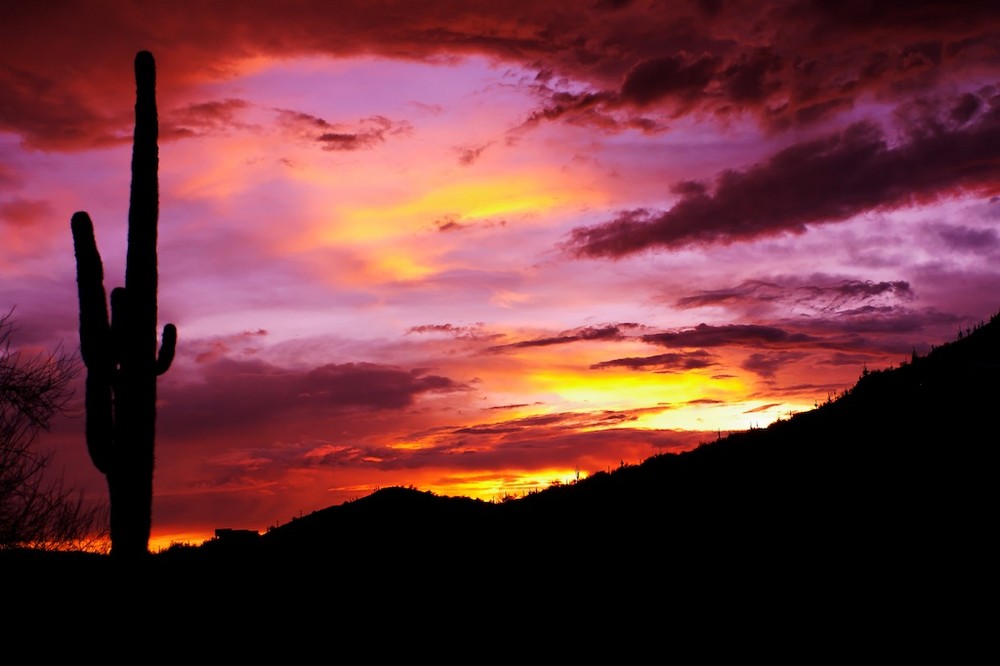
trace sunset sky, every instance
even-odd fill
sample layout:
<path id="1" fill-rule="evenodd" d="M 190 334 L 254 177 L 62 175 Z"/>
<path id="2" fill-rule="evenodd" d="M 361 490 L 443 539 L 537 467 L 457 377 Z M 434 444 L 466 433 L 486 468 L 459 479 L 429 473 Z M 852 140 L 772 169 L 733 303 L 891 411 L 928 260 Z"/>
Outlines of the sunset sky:
<path id="1" fill-rule="evenodd" d="M 1000 4 L 980 1 L 490 1 L 103 2 L 7 3 L 0 27 L 0 314 L 13 310 L 19 345 L 32 352 L 78 349 L 78 310 L 70 216 L 83 209 L 93 218 L 109 291 L 124 280 L 136 51 L 149 49 L 156 58 L 160 127 L 159 320 L 178 327 L 177 360 L 160 380 L 152 548 L 209 538 L 217 527 L 259 529 L 393 485 L 494 500 L 674 451 L 811 408 L 855 383 L 863 368 L 886 368 L 947 341 L 1000 310 Z M 103 501 L 107 486 L 85 453 L 82 381 L 69 411 L 39 441 L 68 482 Z"/>

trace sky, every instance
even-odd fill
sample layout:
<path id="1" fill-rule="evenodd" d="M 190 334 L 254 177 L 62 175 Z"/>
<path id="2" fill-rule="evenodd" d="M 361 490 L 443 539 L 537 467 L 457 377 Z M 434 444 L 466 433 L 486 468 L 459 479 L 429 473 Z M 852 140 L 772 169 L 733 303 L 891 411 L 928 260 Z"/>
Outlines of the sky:
<path id="1" fill-rule="evenodd" d="M 79 352 L 78 309 L 70 217 L 83 210 L 93 218 L 108 291 L 124 281 L 136 52 L 149 49 L 156 59 L 160 132 L 159 321 L 178 328 L 177 356 L 159 381 L 152 548 L 203 541 L 221 527 L 261 530 L 395 484 L 494 502 L 699 444 L 813 408 L 853 385 L 864 369 L 888 368 L 952 339 L 1000 310 L 1000 4 L 976 1 L 904 1 L 454 1 L 124 2 L 72 0 L 5 6 L 0 39 L 0 308 L 17 322 L 16 345 L 29 353 Z M 106 484 L 85 453 L 82 373 L 72 403 L 37 443 L 53 453 L 52 470 L 95 502 L 106 500 Z"/>

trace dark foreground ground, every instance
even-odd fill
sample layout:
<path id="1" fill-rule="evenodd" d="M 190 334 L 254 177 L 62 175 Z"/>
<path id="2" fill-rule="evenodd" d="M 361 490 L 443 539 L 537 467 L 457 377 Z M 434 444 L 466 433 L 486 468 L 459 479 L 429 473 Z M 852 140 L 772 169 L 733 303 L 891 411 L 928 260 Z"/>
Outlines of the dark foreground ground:
<path id="1" fill-rule="evenodd" d="M 251 540 L 210 541 L 199 547 L 175 548 L 134 563 L 92 554 L 0 550 L 8 642 L 39 626 L 63 627 L 95 637 L 135 634 L 160 647 L 202 636 L 216 658 L 295 653 L 300 646 L 322 644 L 331 658 L 433 655 L 439 660 L 594 658 L 599 654 L 625 662 L 677 656 L 680 644 L 707 659 L 735 655 L 804 660 L 922 658 L 962 662 L 990 654 L 997 575 L 995 446 L 1000 443 L 996 415 L 1000 399 L 1000 325 L 994 320 L 969 335 L 895 368 L 865 373 L 851 390 L 836 400 L 763 429 L 734 434 L 684 454 L 668 454 L 502 504 L 436 496 L 410 488 L 388 488 L 360 500 L 309 514 Z"/>

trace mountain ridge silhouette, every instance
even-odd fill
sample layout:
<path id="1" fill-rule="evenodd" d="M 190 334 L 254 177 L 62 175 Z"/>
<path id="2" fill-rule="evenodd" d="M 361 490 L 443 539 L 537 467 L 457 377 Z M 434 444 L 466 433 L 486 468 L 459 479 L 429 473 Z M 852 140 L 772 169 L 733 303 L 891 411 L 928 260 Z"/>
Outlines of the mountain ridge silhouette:
<path id="1" fill-rule="evenodd" d="M 645 596 L 751 601 L 776 596 L 801 605 L 862 598 L 899 607 L 922 608 L 928 595 L 955 604 L 957 591 L 978 589 L 993 566 L 991 529 L 995 519 L 993 444 L 997 442 L 995 413 L 1000 402 L 1000 313 L 954 340 L 885 370 L 864 371 L 854 386 L 828 402 L 765 427 L 733 433 L 685 452 L 657 454 L 644 461 L 502 502 L 442 496 L 412 487 L 392 486 L 358 499 L 322 509 L 248 538 L 216 538 L 197 546 L 179 546 L 151 555 L 141 576 L 148 594 L 178 595 L 178 590 L 211 589 L 227 603 L 257 608 L 260 594 L 349 595 L 355 604 L 375 604 L 384 599 L 459 598 L 478 588 L 494 593 L 591 589 L 616 594 L 623 605 Z M 113 580 L 134 582 L 136 569 L 118 570 L 106 555 L 0 552 L 13 571 L 42 571 L 49 590 L 87 595 Z M 854 612 L 875 613 L 878 606 Z"/>
<path id="2" fill-rule="evenodd" d="M 998 315 L 955 340 L 886 370 L 865 371 L 853 387 L 816 408 L 760 428 L 730 434 L 686 452 L 665 454 L 502 503 L 437 495 L 411 487 L 393 487 L 303 516 L 258 535 L 239 532 L 195 546 L 177 546 L 152 555 L 141 565 L 90 553 L 0 552 L 0 566 L 14 588 L 25 588 L 11 616 L 11 636 L 34 629 L 39 617 L 69 632 L 107 632 L 110 617 L 128 624 L 151 645 L 187 646 L 227 658 L 274 653 L 311 659 L 317 649 L 337 647 L 345 654 L 452 655 L 504 655 L 523 661 L 526 655 L 608 654 L 626 662 L 648 661 L 648 655 L 757 653 L 761 656 L 818 654 L 856 658 L 859 654 L 970 657 L 983 652 L 995 577 L 995 416 L 1000 400 L 1000 320 Z"/>
<path id="3" fill-rule="evenodd" d="M 883 370 L 864 371 L 854 386 L 828 402 L 765 427 L 730 434 L 686 452 L 657 454 L 644 461 L 502 502 L 436 495 L 413 487 L 395 486 L 302 516 L 252 539 L 213 539 L 196 548 L 177 548 L 156 556 L 164 560 L 253 561 L 257 567 L 282 566 L 286 561 L 358 563 L 377 569 L 402 560 L 429 569 L 473 572 L 498 568 L 519 552 L 535 564 L 643 567 L 696 560 L 719 563 L 735 554 L 757 567 L 771 567 L 795 553 L 802 563 L 822 556 L 865 567 L 875 561 L 911 560 L 932 543 L 948 540 L 957 549 L 981 545 L 989 506 L 990 441 L 996 441 L 995 411 L 1000 402 L 1000 313 L 948 343 Z"/>

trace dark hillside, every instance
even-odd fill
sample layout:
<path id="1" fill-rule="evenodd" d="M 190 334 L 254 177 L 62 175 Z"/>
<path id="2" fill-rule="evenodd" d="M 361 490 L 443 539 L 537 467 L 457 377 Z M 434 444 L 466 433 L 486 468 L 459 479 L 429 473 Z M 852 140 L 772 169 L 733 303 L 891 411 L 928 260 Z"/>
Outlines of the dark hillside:
<path id="1" fill-rule="evenodd" d="M 503 503 L 439 496 L 413 488 L 389 487 L 355 501 L 317 511 L 251 539 L 215 539 L 197 547 L 178 547 L 150 557 L 148 584 L 168 595 L 181 585 L 230 585 L 229 589 L 301 589 L 341 593 L 378 580 L 381 589 L 408 590 L 418 596 L 446 588 L 453 594 L 485 585 L 498 595 L 510 589 L 558 589 L 561 585 L 613 587 L 696 585 L 753 585 L 755 595 L 776 587 L 843 593 L 872 585 L 895 598 L 981 588 L 980 575 L 989 568 L 996 501 L 992 449 L 998 444 L 997 415 L 1000 402 L 1000 319 L 996 317 L 954 341 L 890 369 L 865 371 L 854 387 L 820 407 L 763 428 L 733 434 L 685 453 L 666 454 Z M 29 571 L 33 563 L 47 571 L 53 587 L 73 578 L 92 588 L 105 579 L 80 575 L 84 570 L 112 577 L 123 575 L 102 558 L 73 559 L 70 555 L 41 559 L 8 552 L 0 558 L 12 570 Z"/>
<path id="2" fill-rule="evenodd" d="M 865 371 L 853 389 L 815 409 L 759 429 L 733 434 L 685 453 L 657 455 L 648 460 L 503 503 L 440 496 L 410 488 L 386 488 L 364 498 L 315 512 L 269 531 L 251 545 L 210 542 L 195 550 L 158 556 L 223 561 L 240 557 L 264 566 L 319 560 L 383 569 L 402 562 L 421 570 L 468 574 L 503 569 L 518 561 L 554 574 L 571 570 L 701 566 L 706 563 L 746 570 L 777 567 L 806 569 L 833 564 L 842 572 L 880 568 L 903 575 L 918 566 L 939 566 L 979 556 L 993 521 L 992 448 L 998 442 L 996 416 L 1000 398 L 1000 321 L 995 318 L 923 357 L 914 357 L 891 369 Z"/>
<path id="3" fill-rule="evenodd" d="M 229 654 L 232 638 L 249 651 L 271 636 L 294 636 L 296 645 L 315 640 L 366 650 L 451 650 L 457 645 L 498 646 L 519 654 L 538 645 L 613 645 L 617 656 L 630 645 L 669 650 L 673 640 L 690 638 L 704 649 L 729 644 L 718 631 L 741 630 L 770 656 L 804 647 L 825 654 L 876 649 L 897 655 L 930 643 L 955 657 L 986 636 L 981 605 L 991 603 L 994 562 L 996 413 L 1000 400 L 1000 321 L 996 318 L 959 339 L 891 369 L 866 372 L 851 390 L 819 407 L 764 428 L 737 433 L 681 454 L 668 454 L 499 504 L 396 487 L 312 513 L 253 538 L 215 539 L 197 547 L 177 547 L 151 557 L 142 567 L 118 565 L 102 556 L 0 552 L 0 565 L 14 585 L 27 585 L 18 614 L 28 624 L 62 600 L 58 608 L 106 608 L 126 618 L 148 606 L 159 619 L 151 644 L 197 634 Z M 73 623 L 104 625 L 102 613 L 72 613 Z"/>

